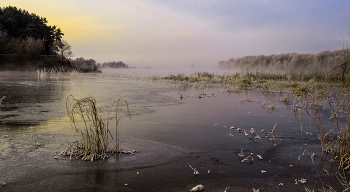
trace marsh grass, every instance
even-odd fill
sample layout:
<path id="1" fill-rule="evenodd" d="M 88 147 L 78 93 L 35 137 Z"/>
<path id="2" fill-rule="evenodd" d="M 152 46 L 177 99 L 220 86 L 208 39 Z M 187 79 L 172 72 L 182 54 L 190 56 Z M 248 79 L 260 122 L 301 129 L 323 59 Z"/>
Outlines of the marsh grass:
<path id="1" fill-rule="evenodd" d="M 54 80 L 63 79 L 75 79 L 78 75 L 81 72 L 78 70 L 73 68 L 63 67 L 57 67 L 59 68 L 55 68 L 47 69 L 45 68 L 37 69 L 36 73 L 36 77 L 38 81 L 44 81 L 48 79 L 56 79 Z"/>
<path id="2" fill-rule="evenodd" d="M 105 122 L 98 112 L 96 104 L 96 99 L 90 96 L 80 99 L 75 99 L 72 95 L 67 98 L 66 103 L 66 107 L 72 128 L 80 135 L 80 139 L 72 142 L 67 141 L 68 145 L 68 149 L 62 154 L 71 156 L 85 160 L 104 159 L 108 157 L 108 148 L 113 138 L 109 128 L 109 124 L 108 120 Z M 116 107 L 115 120 L 116 118 L 116 144 L 114 152 L 119 152 L 119 134 L 118 125 L 120 121 L 122 116 L 118 116 L 118 113 L 121 112 L 122 107 L 121 103 L 125 103 L 128 113 L 129 111 L 127 102 L 123 99 L 119 99 L 118 101 L 115 101 Z M 109 112 L 107 119 L 109 119 Z"/>
<path id="3" fill-rule="evenodd" d="M 340 99 L 341 101 L 337 100 L 332 104 L 328 101 L 329 106 L 331 110 L 331 116 L 330 118 L 332 122 L 332 129 L 326 132 L 321 119 L 319 109 L 319 105 L 314 105 L 313 107 L 305 108 L 304 109 L 314 123 L 318 131 L 319 135 L 320 142 L 322 147 L 322 153 L 331 154 L 331 161 L 333 162 L 339 158 L 339 168 L 348 169 L 350 168 L 350 124 L 349 105 L 344 109 L 340 110 L 340 103 L 344 103 L 341 97 Z M 346 115 L 347 113 L 347 125 L 341 125 L 339 122 L 339 117 L 338 112 L 343 111 L 347 110 Z"/>
<path id="4" fill-rule="evenodd" d="M 207 72 L 195 72 L 188 76 L 183 75 L 185 74 L 169 75 L 162 78 L 166 80 L 171 80 L 177 84 L 180 84 L 184 86 L 191 87 L 191 84 L 195 86 L 198 84 L 214 87 L 217 85 L 227 86 L 231 86 L 234 88 L 227 88 L 228 91 L 236 90 L 255 89 L 266 91 L 281 92 L 292 92 L 298 96 L 313 94 L 316 90 L 321 93 L 326 94 L 325 88 L 332 87 L 343 87 L 347 86 L 343 82 L 335 80 L 334 81 L 315 78 L 295 78 L 291 75 L 284 74 L 266 73 L 257 71 L 253 72 L 245 72 L 225 73 L 221 75 L 215 73 L 211 74 Z M 151 80 L 159 80 L 159 77 L 155 77 Z"/>

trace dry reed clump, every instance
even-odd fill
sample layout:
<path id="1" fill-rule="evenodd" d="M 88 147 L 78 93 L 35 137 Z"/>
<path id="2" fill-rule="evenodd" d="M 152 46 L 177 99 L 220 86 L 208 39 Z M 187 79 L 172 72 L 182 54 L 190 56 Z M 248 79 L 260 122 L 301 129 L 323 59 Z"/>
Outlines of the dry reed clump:
<path id="1" fill-rule="evenodd" d="M 72 157 L 80 158 L 84 160 L 104 159 L 108 157 L 107 153 L 109 152 L 108 149 L 109 145 L 113 138 L 113 137 L 109 129 L 109 121 L 105 122 L 102 118 L 98 113 L 96 105 L 96 99 L 90 96 L 85 98 L 80 99 L 76 99 L 72 96 L 69 96 L 66 101 L 66 107 L 68 115 L 69 116 L 72 128 L 80 135 L 80 139 L 73 142 L 68 142 L 68 149 L 60 154 Z M 119 152 L 119 133 L 117 129 L 119 121 L 120 121 L 122 116 L 118 117 L 118 113 L 121 109 L 121 102 L 125 102 L 128 113 L 129 111 L 128 104 L 124 99 L 120 99 L 114 103 L 116 103 L 116 116 L 115 114 L 116 122 L 116 147 L 114 152 Z"/>
<path id="2" fill-rule="evenodd" d="M 73 79 L 77 77 L 77 76 L 80 72 L 79 70 L 72 68 L 64 67 L 63 65 L 63 67 L 47 69 L 46 68 L 38 69 L 37 68 L 36 75 L 37 80 L 42 81 L 44 81 L 48 79 L 57 79 L 55 80 L 62 79 Z"/>
<path id="3" fill-rule="evenodd" d="M 347 121 L 348 121 L 347 125 L 340 125 L 339 120 L 338 112 L 345 111 L 344 109 L 340 110 L 340 104 L 343 101 L 337 101 L 332 105 L 330 101 L 328 103 L 330 107 L 332 113 L 331 117 L 333 128 L 328 132 L 326 132 L 322 123 L 319 112 L 318 105 L 315 105 L 311 110 L 304 109 L 310 117 L 314 123 L 319 133 L 319 138 L 321 143 L 322 149 L 322 153 L 326 153 L 331 155 L 331 161 L 333 162 L 339 159 L 339 168 L 348 169 L 350 168 L 350 109 L 350 105 L 347 105 Z"/>

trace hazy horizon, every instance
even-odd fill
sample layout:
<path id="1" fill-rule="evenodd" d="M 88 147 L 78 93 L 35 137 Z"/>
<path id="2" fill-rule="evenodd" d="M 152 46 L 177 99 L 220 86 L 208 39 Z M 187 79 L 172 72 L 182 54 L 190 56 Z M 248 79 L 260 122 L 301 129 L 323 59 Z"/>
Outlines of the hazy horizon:
<path id="1" fill-rule="evenodd" d="M 199 1 L 181 0 L 177 1 L 163 0 L 122 0 L 118 1 L 106 0 L 97 1 L 39 0 L 28 1 L 24 0 L 3 0 L 0 7 L 14 6 L 47 18 L 49 25 L 55 25 L 61 28 L 64 34 L 63 38 L 71 44 L 74 58 L 81 57 L 94 59 L 100 63 L 111 61 L 122 61 L 130 66 L 143 67 L 154 67 L 177 68 L 195 66 L 195 68 L 206 68 L 216 66 L 218 61 L 250 55 L 266 55 L 286 53 L 316 53 L 320 51 L 339 49 L 342 45 L 342 38 L 349 39 L 348 27 L 350 1 L 328 1 L 324 0 L 316 1 L 287 0 L 283 1 L 261 0 L 250 1 L 234 0 L 205 0 Z"/>

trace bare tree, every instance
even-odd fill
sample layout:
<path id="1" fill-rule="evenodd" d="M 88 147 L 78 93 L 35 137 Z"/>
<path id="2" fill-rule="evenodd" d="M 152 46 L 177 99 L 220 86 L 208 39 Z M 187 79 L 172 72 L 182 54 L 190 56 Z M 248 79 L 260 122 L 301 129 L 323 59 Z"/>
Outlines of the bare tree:
<path id="1" fill-rule="evenodd" d="M 337 72 L 341 75 L 341 79 L 345 84 L 345 77 L 350 71 L 350 51 L 348 46 L 343 39 L 343 45 L 342 49 L 339 52 L 337 57 L 336 58 L 336 64 L 333 69 L 333 70 Z"/>
<path id="2" fill-rule="evenodd" d="M 63 63 L 64 58 L 71 57 L 73 57 L 74 56 L 71 50 L 71 46 L 67 41 L 63 40 L 59 41 L 61 42 L 57 42 L 57 51 L 60 56 L 61 56 L 61 60 Z"/>

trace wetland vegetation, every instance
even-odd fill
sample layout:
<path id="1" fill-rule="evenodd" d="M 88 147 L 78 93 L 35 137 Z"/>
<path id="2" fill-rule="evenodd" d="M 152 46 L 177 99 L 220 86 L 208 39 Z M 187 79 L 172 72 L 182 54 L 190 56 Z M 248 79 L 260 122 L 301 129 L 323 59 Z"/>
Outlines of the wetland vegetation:
<path id="1" fill-rule="evenodd" d="M 302 113 L 306 113 L 312 122 L 319 135 L 319 140 L 322 150 L 322 158 L 325 158 L 338 167 L 337 177 L 339 181 L 343 186 L 345 191 L 350 190 L 348 181 L 349 175 L 344 173 L 350 169 L 350 79 L 350 65 L 349 48 L 344 48 L 340 50 L 320 52 L 316 54 L 286 54 L 266 56 L 250 56 L 219 62 L 219 67 L 229 69 L 235 69 L 233 73 L 226 73 L 222 74 L 203 72 L 196 72 L 187 76 L 183 74 L 169 75 L 164 77 L 154 76 L 151 79 L 155 81 L 160 80 L 170 80 L 180 88 L 185 89 L 192 87 L 203 90 L 209 87 L 215 87 L 220 89 L 224 92 L 233 92 L 239 94 L 251 89 L 263 92 L 277 93 L 281 93 L 280 101 L 289 104 L 293 107 L 296 118 L 300 120 L 302 134 L 303 124 Z M 325 119 L 321 119 L 321 114 L 320 110 L 325 108 L 326 104 L 330 108 L 331 114 L 328 120 L 331 121 L 331 126 L 325 127 Z M 263 106 L 274 112 L 275 105 L 262 102 Z M 322 185 L 321 191 L 336 191 L 330 186 L 326 186 Z M 313 162 L 314 154 L 308 153 Z M 242 99 L 250 102 L 254 100 Z M 305 191 L 312 191 L 306 187 Z M 203 98 L 200 94 L 198 98 Z M 248 135 L 246 131 L 244 135 Z"/>

